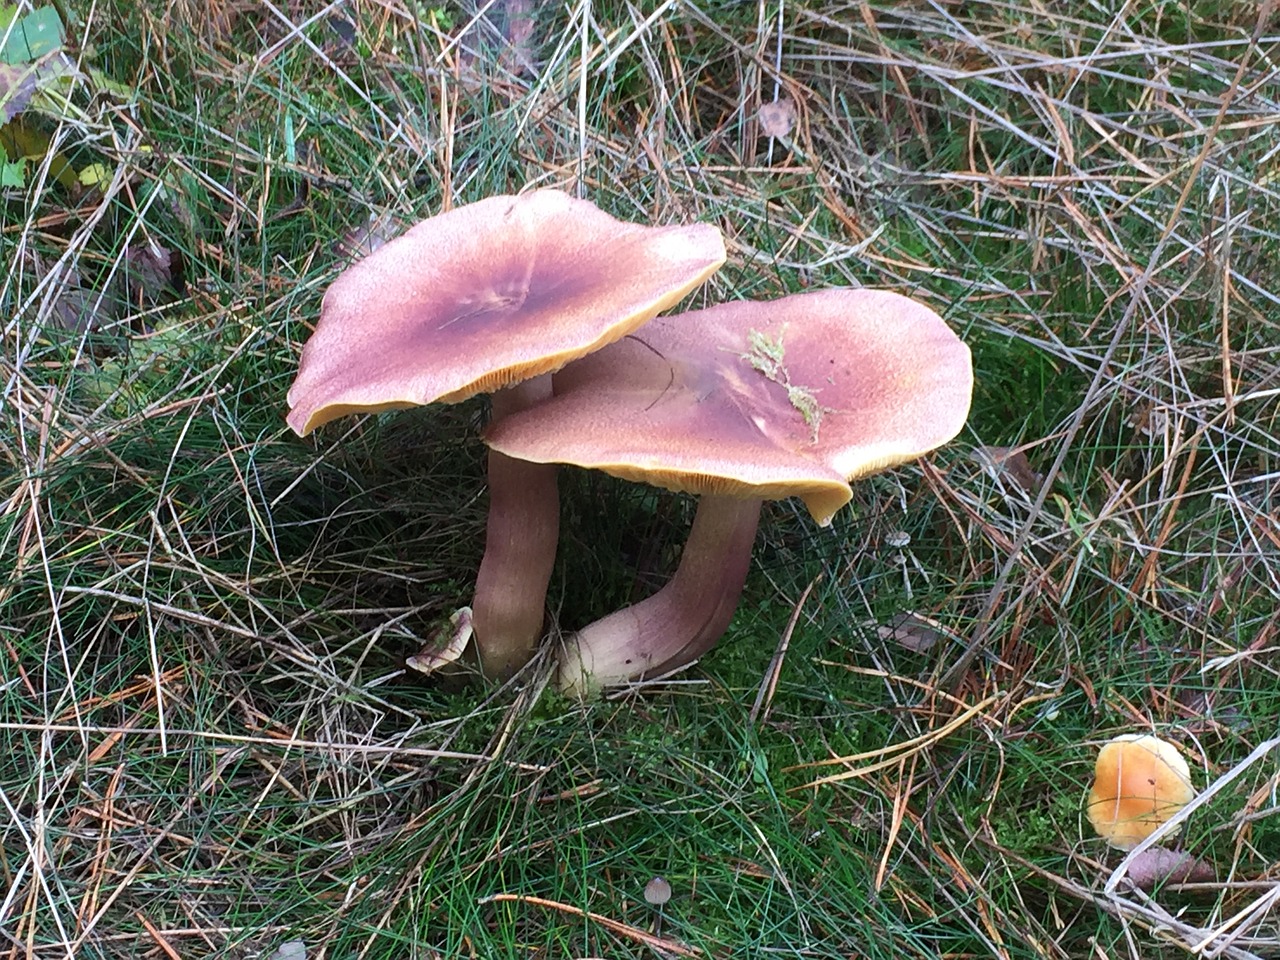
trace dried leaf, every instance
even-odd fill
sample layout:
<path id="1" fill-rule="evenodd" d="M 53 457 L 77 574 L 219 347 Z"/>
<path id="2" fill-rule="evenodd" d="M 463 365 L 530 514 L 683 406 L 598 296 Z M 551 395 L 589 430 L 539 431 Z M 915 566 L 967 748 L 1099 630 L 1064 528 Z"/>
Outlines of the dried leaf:
<path id="1" fill-rule="evenodd" d="M 355 48 L 358 38 L 358 31 L 355 23 L 344 15 L 335 13 L 329 16 L 327 22 L 335 37 L 338 44 L 344 48 Z"/>
<path id="2" fill-rule="evenodd" d="M 789 136 L 793 129 L 796 117 L 796 105 L 790 98 L 782 97 L 770 103 L 762 105 L 758 113 L 758 122 L 761 135 L 766 137 L 785 138 Z"/>
<path id="3" fill-rule="evenodd" d="M 920 653 L 928 651 L 942 639 L 959 640 L 958 636 L 937 621 L 917 613 L 908 611 L 894 617 L 889 623 L 878 627 L 877 631 L 882 640 L 895 642 L 909 651 Z"/>
<path id="4" fill-rule="evenodd" d="M 37 73 L 34 66 L 27 65 L 17 66 L 0 63 L 0 123 L 6 123 L 27 107 L 35 91 Z"/>
<path id="5" fill-rule="evenodd" d="M 402 232 L 405 226 L 396 215 L 389 211 L 385 211 L 379 214 L 370 216 L 364 224 L 347 232 L 335 246 L 338 254 L 342 256 L 359 259 L 369 255 Z"/>
<path id="6" fill-rule="evenodd" d="M 1128 869 L 1128 877 L 1139 889 L 1148 890 L 1167 883 L 1212 882 L 1216 877 L 1213 867 L 1183 851 L 1173 851 L 1157 846 L 1144 851 L 1135 858 Z"/>
<path id="7" fill-rule="evenodd" d="M 307 952 L 305 942 L 301 940 L 292 940 L 284 943 L 272 954 L 270 960 L 306 960 Z"/>
<path id="8" fill-rule="evenodd" d="M 500 5 L 505 7 L 505 23 L 502 31 L 507 45 L 500 58 L 503 65 L 514 77 L 525 73 L 536 74 L 537 70 L 535 40 L 535 0 L 506 0 Z"/>
<path id="9" fill-rule="evenodd" d="M 536 29 L 539 0 L 491 0 L 481 3 L 476 0 L 467 0 L 462 5 L 463 12 L 474 22 L 474 32 L 461 47 L 459 59 L 464 72 L 464 81 L 483 82 L 483 72 L 494 64 L 513 77 L 537 73 Z M 503 90 L 500 83 L 496 90 Z"/>
<path id="10" fill-rule="evenodd" d="M 131 290 L 139 291 L 145 299 L 153 302 L 160 299 L 162 293 L 174 287 L 174 258 L 171 249 L 153 241 L 127 246 L 125 254 L 126 276 Z"/>
<path id="11" fill-rule="evenodd" d="M 472 611 L 470 607 L 462 607 L 451 616 L 448 625 L 441 629 L 427 646 L 417 654 L 407 658 L 406 663 L 407 667 L 423 674 L 431 674 L 456 661 L 461 657 L 472 635 Z"/>
<path id="12" fill-rule="evenodd" d="M 997 480 L 1010 480 L 1016 487 L 1029 494 L 1034 494 L 1039 490 L 1044 478 L 1032 468 L 1023 447 L 980 446 L 974 450 L 972 456 Z"/>
<path id="13" fill-rule="evenodd" d="M 28 261 L 33 275 L 43 281 L 51 273 L 55 274 L 48 285 L 49 295 L 41 304 L 40 318 L 51 329 L 60 329 L 77 333 L 94 330 L 110 321 L 112 308 L 117 304 L 112 296 L 101 296 L 83 285 L 78 269 L 73 265 L 50 264 L 33 252 L 29 252 Z"/>

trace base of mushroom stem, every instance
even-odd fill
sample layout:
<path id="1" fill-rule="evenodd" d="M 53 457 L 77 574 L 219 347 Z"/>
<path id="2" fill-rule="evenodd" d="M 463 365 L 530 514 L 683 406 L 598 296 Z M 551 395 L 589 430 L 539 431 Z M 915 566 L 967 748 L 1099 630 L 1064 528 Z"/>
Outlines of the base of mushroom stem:
<path id="1" fill-rule="evenodd" d="M 562 691 L 579 696 L 593 693 L 602 688 L 668 674 L 704 655 L 728 628 L 744 587 L 763 501 L 714 496 L 702 497 L 676 573 L 664 587 L 649 598 L 608 615 L 567 638 L 561 656 L 558 684 Z"/>

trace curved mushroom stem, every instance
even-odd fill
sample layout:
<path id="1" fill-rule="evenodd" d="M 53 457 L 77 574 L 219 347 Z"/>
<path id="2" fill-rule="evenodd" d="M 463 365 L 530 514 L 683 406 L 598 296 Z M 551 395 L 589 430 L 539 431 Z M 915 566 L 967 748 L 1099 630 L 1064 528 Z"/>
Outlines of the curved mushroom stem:
<path id="1" fill-rule="evenodd" d="M 664 587 L 645 600 L 604 617 L 566 639 L 557 680 L 562 691 L 582 697 L 605 686 L 661 674 L 691 662 L 711 648 L 727 628 L 737 607 L 750 565 L 752 549 L 763 501 L 716 496 L 702 497 L 676 573 Z"/>
<path id="2" fill-rule="evenodd" d="M 555 559 L 559 528 L 559 506 L 555 465 L 521 461 L 491 450 L 488 461 L 489 511 L 487 521 L 485 551 L 478 571 L 472 608 L 475 640 L 484 676 L 502 681 L 510 678 L 532 658 L 543 635 L 546 595 Z M 548 374 L 495 392 L 491 397 L 494 420 L 532 406 L 551 396 L 551 379 Z"/>

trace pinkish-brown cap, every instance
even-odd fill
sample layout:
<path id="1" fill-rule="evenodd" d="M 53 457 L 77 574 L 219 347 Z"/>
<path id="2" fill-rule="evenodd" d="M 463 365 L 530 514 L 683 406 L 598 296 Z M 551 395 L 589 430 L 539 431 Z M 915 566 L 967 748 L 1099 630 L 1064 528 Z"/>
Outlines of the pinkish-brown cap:
<path id="1" fill-rule="evenodd" d="M 619 221 L 588 202 L 548 189 L 521 195 L 492 197 L 425 220 L 342 273 L 325 294 L 319 323 L 303 350 L 297 377 L 288 394 L 290 425 L 300 436 L 341 415 L 461 400 L 549 372 L 620 338 L 673 305 L 710 276 L 726 259 L 721 233 L 712 225 L 652 227 Z"/>
<path id="2" fill-rule="evenodd" d="M 839 289 L 796 295 L 769 302 L 736 302 L 657 320 L 631 336 L 569 366 L 556 375 L 554 398 L 492 424 L 484 436 L 492 449 L 529 461 L 571 463 L 677 491 L 757 498 L 802 497 L 817 522 L 824 524 L 852 497 L 848 481 L 915 458 L 953 438 L 967 418 L 973 383 L 969 350 L 934 311 L 899 294 L 865 289 Z"/>

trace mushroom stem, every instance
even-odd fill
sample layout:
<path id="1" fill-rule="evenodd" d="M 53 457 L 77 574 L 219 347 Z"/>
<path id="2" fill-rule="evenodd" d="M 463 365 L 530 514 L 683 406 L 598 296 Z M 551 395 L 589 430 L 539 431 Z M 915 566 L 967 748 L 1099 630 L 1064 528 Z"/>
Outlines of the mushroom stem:
<path id="1" fill-rule="evenodd" d="M 482 673 L 489 678 L 505 682 L 533 657 L 543 633 L 546 594 L 555 559 L 559 528 L 559 505 L 555 465 L 527 462 L 490 450 L 488 462 L 489 507 L 484 554 L 478 571 L 472 608 L 475 637 Z M 551 396 L 551 376 L 545 375 L 496 391 L 492 396 L 493 420 L 537 404 Z"/>
<path id="2" fill-rule="evenodd" d="M 594 622 L 567 639 L 559 670 L 559 685 L 563 692 L 583 696 L 606 686 L 664 673 L 693 661 L 712 647 L 730 624 L 744 586 L 763 501 L 706 495 L 701 500 L 675 576 L 654 595 Z"/>

